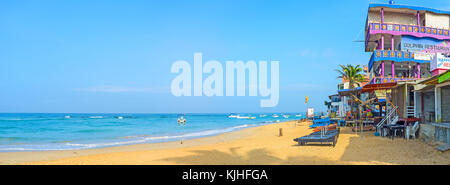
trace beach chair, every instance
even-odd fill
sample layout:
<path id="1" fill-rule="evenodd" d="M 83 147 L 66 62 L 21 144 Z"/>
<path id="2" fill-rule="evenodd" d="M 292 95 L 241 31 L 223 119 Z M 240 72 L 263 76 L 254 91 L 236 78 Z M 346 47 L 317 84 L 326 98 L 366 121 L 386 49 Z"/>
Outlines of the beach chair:
<path id="1" fill-rule="evenodd" d="M 325 131 L 323 130 L 318 132 L 314 132 L 309 135 L 293 139 L 296 143 L 297 141 L 299 145 L 302 146 L 312 142 L 317 143 L 322 143 L 320 144 L 327 143 L 332 143 L 332 146 L 335 147 L 340 131 L 339 127 L 338 129 L 330 131 Z"/>
<path id="2" fill-rule="evenodd" d="M 331 120 L 328 118 L 324 118 L 326 119 L 322 119 L 314 120 L 312 125 L 310 125 L 310 128 L 313 128 L 326 126 L 331 124 Z"/>
<path id="3" fill-rule="evenodd" d="M 312 142 L 324 144 L 322 143 L 332 143 L 333 147 L 335 147 L 336 141 L 336 133 L 333 134 L 331 133 L 328 134 L 324 135 L 311 135 L 305 136 L 298 138 L 294 139 L 294 141 L 298 142 L 299 145 L 302 146 L 307 144 L 308 143 Z"/>
<path id="4" fill-rule="evenodd" d="M 419 122 L 417 121 L 412 127 L 408 126 L 406 130 L 406 138 L 408 141 L 410 137 L 413 137 L 411 138 L 416 139 L 416 133 L 419 127 Z"/>

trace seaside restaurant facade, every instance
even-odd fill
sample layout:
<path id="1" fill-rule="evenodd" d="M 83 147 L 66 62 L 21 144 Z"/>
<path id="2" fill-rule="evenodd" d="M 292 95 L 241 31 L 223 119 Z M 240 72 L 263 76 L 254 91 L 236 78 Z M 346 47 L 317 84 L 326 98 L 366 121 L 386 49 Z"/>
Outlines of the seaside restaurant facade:
<path id="1" fill-rule="evenodd" d="M 370 4 L 368 11 L 366 22 L 365 39 L 365 52 L 372 52 L 368 65 L 370 84 L 382 84 L 397 83 L 391 90 L 389 94 L 389 99 L 394 106 L 398 107 L 400 115 L 404 118 L 421 118 L 421 123 L 427 123 L 450 122 L 449 118 L 450 114 L 448 104 L 450 107 L 450 89 L 447 82 L 441 84 L 437 82 L 441 75 L 450 68 L 450 11 L 446 11 L 423 7 L 403 5 L 391 4 Z M 450 138 L 450 134 L 444 136 Z"/>
<path id="2" fill-rule="evenodd" d="M 404 5 L 388 4 L 370 4 L 368 11 L 366 23 L 365 42 L 365 51 L 372 53 L 368 65 L 370 84 L 384 84 L 398 82 L 398 84 L 392 89 L 391 96 L 394 105 L 398 106 L 403 117 L 425 117 L 415 113 L 415 108 L 417 97 L 415 91 L 419 82 L 441 73 L 445 71 L 445 65 L 450 65 L 441 61 L 450 60 L 450 11 L 445 11 L 422 7 Z"/>
<path id="3" fill-rule="evenodd" d="M 387 83 L 403 81 L 411 81 L 425 79 L 430 77 L 434 74 L 438 74 L 440 71 L 431 69 L 430 62 L 439 54 L 450 53 L 450 11 L 444 11 L 421 7 L 403 5 L 387 4 L 370 4 L 366 21 L 365 42 L 365 51 L 372 53 L 368 64 L 370 83 L 375 84 Z"/>

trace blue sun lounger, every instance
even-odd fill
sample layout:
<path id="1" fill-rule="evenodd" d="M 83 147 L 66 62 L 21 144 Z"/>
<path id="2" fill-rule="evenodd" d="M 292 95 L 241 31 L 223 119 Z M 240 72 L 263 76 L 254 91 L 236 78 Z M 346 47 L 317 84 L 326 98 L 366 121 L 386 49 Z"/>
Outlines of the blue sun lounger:
<path id="1" fill-rule="evenodd" d="M 322 119 L 314 120 L 312 125 L 310 125 L 310 128 L 314 128 L 324 126 L 330 125 L 331 124 L 331 120 L 328 118 L 324 118 L 326 119 Z"/>

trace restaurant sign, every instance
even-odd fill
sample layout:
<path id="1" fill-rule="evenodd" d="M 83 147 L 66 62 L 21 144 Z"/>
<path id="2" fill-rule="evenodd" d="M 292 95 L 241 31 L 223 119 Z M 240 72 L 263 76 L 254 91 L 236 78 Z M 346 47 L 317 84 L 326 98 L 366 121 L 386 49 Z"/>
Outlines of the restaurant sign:
<path id="1" fill-rule="evenodd" d="M 440 40 L 432 38 L 418 38 L 410 36 L 402 36 L 401 45 L 401 50 L 404 51 L 414 52 L 431 53 L 450 53 L 450 41 L 448 40 Z"/>

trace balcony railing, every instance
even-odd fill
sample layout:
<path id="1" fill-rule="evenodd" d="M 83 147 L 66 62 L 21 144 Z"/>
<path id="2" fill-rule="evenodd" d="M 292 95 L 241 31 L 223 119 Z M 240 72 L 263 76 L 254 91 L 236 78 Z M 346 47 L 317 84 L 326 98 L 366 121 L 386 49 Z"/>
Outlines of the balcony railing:
<path id="1" fill-rule="evenodd" d="M 368 27 L 369 26 L 368 30 L 370 34 L 385 33 L 391 34 L 394 35 L 409 35 L 419 37 L 429 37 L 443 40 L 444 39 L 450 39 L 450 30 L 448 29 L 444 29 L 428 27 L 423 26 L 411 25 L 396 24 L 390 23 L 369 23 Z"/>
<path id="2" fill-rule="evenodd" d="M 422 79 L 424 78 L 408 77 L 374 77 L 371 82 L 373 84 L 389 83 L 403 81 L 409 81 Z"/>
<path id="3" fill-rule="evenodd" d="M 429 57 L 423 56 L 427 54 L 420 53 L 422 54 L 420 56 L 413 52 L 400 51 L 382 50 L 377 50 L 375 51 L 374 51 L 370 59 L 368 67 L 369 67 L 369 71 L 371 69 L 374 63 L 374 62 L 386 60 L 390 61 L 399 62 L 410 62 L 425 63 L 430 62 L 431 58 Z"/>

